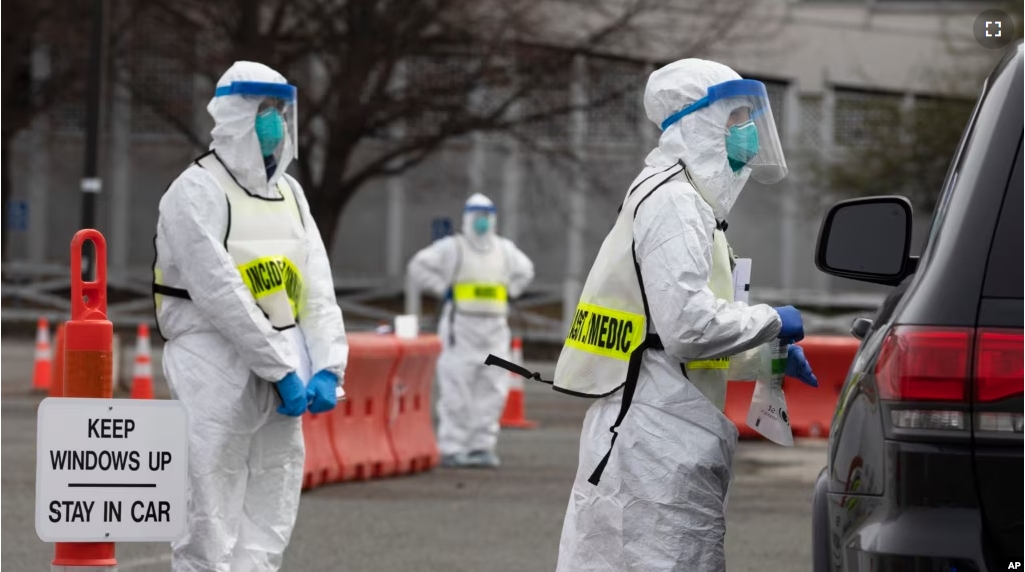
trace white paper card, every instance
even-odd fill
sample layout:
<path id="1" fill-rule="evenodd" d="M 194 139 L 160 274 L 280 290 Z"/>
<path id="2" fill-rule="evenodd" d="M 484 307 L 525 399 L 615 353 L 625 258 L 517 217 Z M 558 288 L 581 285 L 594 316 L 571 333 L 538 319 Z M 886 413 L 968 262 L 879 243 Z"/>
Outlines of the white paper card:
<path id="1" fill-rule="evenodd" d="M 395 317 L 395 321 L 394 332 L 396 337 L 401 338 L 417 338 L 419 333 L 418 315 L 413 314 L 399 315 Z"/>
<path id="2" fill-rule="evenodd" d="M 735 267 L 733 272 L 734 294 L 734 301 L 742 301 L 749 304 L 749 294 L 751 278 L 752 262 L 752 258 L 737 258 L 735 261 Z"/>

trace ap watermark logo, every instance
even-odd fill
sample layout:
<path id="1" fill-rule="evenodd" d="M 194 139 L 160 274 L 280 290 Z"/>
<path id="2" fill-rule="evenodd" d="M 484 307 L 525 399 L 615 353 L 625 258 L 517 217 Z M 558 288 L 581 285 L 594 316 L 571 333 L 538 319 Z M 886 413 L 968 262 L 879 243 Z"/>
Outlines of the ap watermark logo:
<path id="1" fill-rule="evenodd" d="M 1000 10 L 991 9 L 983 12 L 976 18 L 973 29 L 975 37 L 979 44 L 988 49 L 997 49 L 1005 47 L 1013 40 L 1015 33 L 1014 22 L 1010 15 Z"/>

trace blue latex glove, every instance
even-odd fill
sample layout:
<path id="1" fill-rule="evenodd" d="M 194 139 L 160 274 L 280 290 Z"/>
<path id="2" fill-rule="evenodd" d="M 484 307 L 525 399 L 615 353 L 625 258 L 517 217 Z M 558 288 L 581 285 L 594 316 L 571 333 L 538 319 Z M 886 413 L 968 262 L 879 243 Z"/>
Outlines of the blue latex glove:
<path id="1" fill-rule="evenodd" d="M 274 385 L 283 404 L 276 409 L 278 413 L 283 415 L 297 417 L 301 416 L 306 410 L 307 404 L 305 385 L 294 371 Z"/>
<path id="2" fill-rule="evenodd" d="M 781 320 L 782 326 L 778 338 L 788 343 L 793 343 L 802 340 L 804 336 L 803 322 L 799 311 L 791 305 L 774 308 Z"/>
<path id="3" fill-rule="evenodd" d="M 796 345 L 792 345 L 789 347 L 785 369 L 785 375 L 791 377 L 795 378 L 812 387 L 818 387 L 818 382 L 816 377 L 813 373 L 810 365 L 801 347 Z"/>
<path id="4" fill-rule="evenodd" d="M 338 379 L 335 374 L 326 370 L 321 370 L 312 377 L 306 389 L 306 398 L 309 405 L 309 409 L 311 413 L 320 413 L 332 410 L 337 405 L 337 399 L 336 390 Z"/>

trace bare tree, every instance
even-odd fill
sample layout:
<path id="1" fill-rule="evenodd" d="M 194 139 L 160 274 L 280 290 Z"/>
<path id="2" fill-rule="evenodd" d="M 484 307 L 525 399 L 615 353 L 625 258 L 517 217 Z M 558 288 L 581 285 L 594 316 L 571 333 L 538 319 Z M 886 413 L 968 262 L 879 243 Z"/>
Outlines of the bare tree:
<path id="1" fill-rule="evenodd" d="M 3 119 L 1 148 L 2 152 L 2 227 L 3 236 L 7 236 L 8 210 L 11 190 L 10 161 L 11 146 L 15 137 L 34 123 L 37 118 L 59 104 L 83 98 L 84 60 L 78 56 L 84 54 L 87 43 L 88 27 L 81 26 L 82 21 L 88 22 L 88 4 L 79 1 L 41 0 L 9 0 L 3 4 L 2 74 L 2 99 Z"/>
<path id="2" fill-rule="evenodd" d="M 995 50 L 988 57 L 982 56 L 973 38 L 944 38 L 950 62 L 948 69 L 929 71 L 930 91 L 938 95 L 916 95 L 909 106 L 900 94 L 852 94 L 842 99 L 837 97 L 837 117 L 845 117 L 851 125 L 836 125 L 837 130 L 847 128 L 843 134 L 838 131 L 839 156 L 827 158 L 812 150 L 809 154 L 811 170 L 825 186 L 839 196 L 862 196 L 892 193 L 905 195 L 920 209 L 930 213 L 939 197 L 949 164 L 972 112 L 975 97 L 980 93 L 985 79 L 1002 52 Z M 1005 7 L 1017 22 L 1022 22 L 1022 2 L 1009 2 Z M 1020 24 L 1015 31 L 1016 39 L 1022 36 Z"/>
<path id="3" fill-rule="evenodd" d="M 938 197 L 948 165 L 972 110 L 972 101 L 966 98 L 917 97 L 913 109 L 902 109 L 902 96 L 878 94 L 860 94 L 843 101 L 838 100 L 839 115 L 848 117 L 851 124 L 838 142 L 841 147 L 838 157 L 811 161 L 811 169 L 826 188 L 841 196 L 864 196 L 894 193 L 906 196 L 920 209 L 930 213 Z"/>
<path id="4" fill-rule="evenodd" d="M 233 60 L 256 60 L 276 68 L 300 86 L 299 175 L 325 242 L 332 243 L 340 213 L 359 189 L 374 179 L 398 174 L 424 161 L 448 142 L 474 132 L 501 132 L 530 141 L 527 127 L 621 96 L 622 92 L 590 93 L 585 102 L 537 97 L 546 89 L 569 86 L 575 56 L 606 53 L 638 44 L 638 23 L 670 5 L 688 7 L 687 17 L 713 5 L 713 0 L 561 0 L 349 0 L 230 0 L 226 1 L 182 0 L 175 2 L 122 2 L 116 27 L 129 30 L 115 48 L 113 57 L 132 79 L 146 74 L 153 57 L 212 82 Z M 158 77 L 144 85 L 128 80 L 133 96 L 198 144 L 206 140 L 189 116 L 169 103 Z M 680 52 L 692 53 L 723 35 L 723 26 L 693 27 Z M 154 42 L 147 34 L 131 33 L 132 26 L 147 20 L 175 33 L 177 48 Z M 723 2 L 716 2 L 717 13 L 723 13 Z"/>

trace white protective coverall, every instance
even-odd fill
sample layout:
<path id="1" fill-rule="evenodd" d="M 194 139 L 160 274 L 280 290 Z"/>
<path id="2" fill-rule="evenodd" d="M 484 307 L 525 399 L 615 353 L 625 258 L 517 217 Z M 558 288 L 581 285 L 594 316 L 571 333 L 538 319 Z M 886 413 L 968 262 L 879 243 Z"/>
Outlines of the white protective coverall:
<path id="1" fill-rule="evenodd" d="M 508 372 L 499 368 L 485 366 L 484 361 L 490 353 L 508 359 L 511 339 L 506 316 L 459 312 L 450 298 L 444 305 L 439 321 L 438 332 L 444 346 L 438 362 L 437 375 L 439 394 L 437 405 L 439 450 L 443 456 L 464 455 L 473 452 L 493 453 L 496 446 L 500 419 L 508 392 Z M 509 240 L 496 235 L 493 213 L 489 230 L 483 235 L 476 234 L 473 227 L 474 209 L 494 207 L 491 200 L 478 193 L 470 197 L 466 204 L 461 234 L 442 238 L 417 253 L 408 264 L 408 276 L 425 291 L 440 298 L 445 296 L 454 285 L 462 263 L 464 248 L 494 256 L 504 256 L 504 280 L 509 299 L 521 295 L 534 277 L 533 263 Z"/>
<path id="2" fill-rule="evenodd" d="M 708 286 L 712 263 L 713 230 L 727 215 L 748 177 L 744 171 L 735 174 L 728 166 L 724 138 L 730 109 L 714 104 L 684 117 L 665 131 L 634 185 L 682 160 L 693 186 L 682 173 L 661 187 L 639 206 L 632 226 L 635 252 L 650 310 L 649 332 L 658 333 L 665 350 L 647 350 L 643 356 L 636 391 L 598 486 L 587 481 L 610 447 L 612 426 L 620 413 L 623 391 L 598 399 L 586 413 L 580 445 L 579 465 L 563 527 L 558 565 L 558 571 L 662 571 L 715 572 L 725 570 L 724 543 L 725 526 L 724 507 L 737 437 L 735 425 L 682 374 L 681 362 L 742 353 L 775 338 L 782 327 L 777 313 L 770 306 L 727 302 L 714 296 Z M 688 58 L 652 73 L 643 96 L 647 117 L 657 124 L 704 96 L 710 86 L 741 78 L 733 70 L 713 62 Z"/>
<path id="3" fill-rule="evenodd" d="M 173 545 L 173 571 L 273 571 L 279 568 L 292 531 L 299 504 L 304 458 L 301 418 L 276 413 L 280 400 L 272 384 L 294 371 L 306 382 L 311 373 L 326 369 L 342 379 L 349 352 L 326 251 L 300 186 L 289 177 L 305 231 L 306 249 L 305 271 L 306 301 L 298 326 L 280 331 L 273 328 L 248 289 L 226 248 L 231 216 L 225 192 L 210 172 L 194 163 L 173 182 L 161 200 L 155 245 L 163 282 L 188 290 L 191 300 L 163 296 L 157 316 L 161 334 L 167 339 L 162 364 L 174 398 L 181 400 L 189 412 L 190 486 L 187 535 Z M 286 138 L 269 182 L 253 126 L 261 98 L 238 95 L 213 98 L 207 108 L 214 120 L 211 148 L 238 184 L 255 199 L 281 200 L 276 184 L 293 157 L 293 142 Z M 238 82 L 285 83 L 285 78 L 265 65 L 238 61 L 219 80 L 218 87 Z"/>

